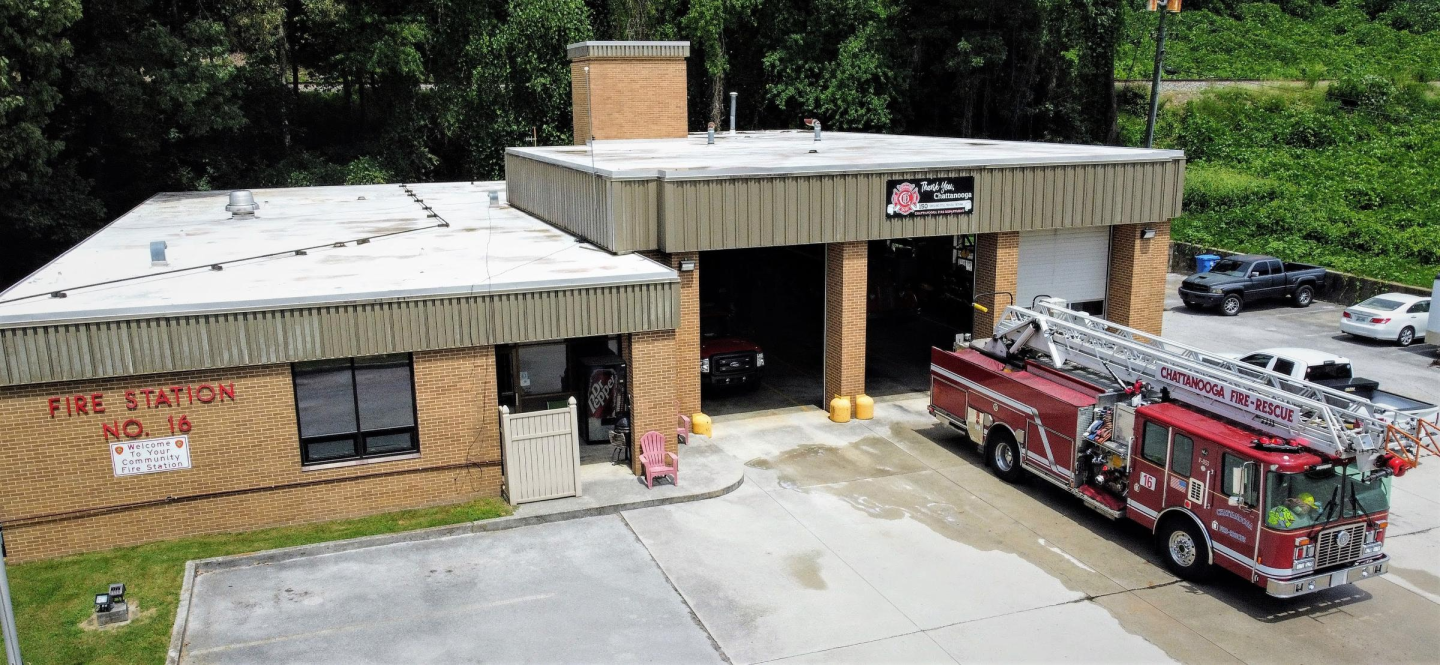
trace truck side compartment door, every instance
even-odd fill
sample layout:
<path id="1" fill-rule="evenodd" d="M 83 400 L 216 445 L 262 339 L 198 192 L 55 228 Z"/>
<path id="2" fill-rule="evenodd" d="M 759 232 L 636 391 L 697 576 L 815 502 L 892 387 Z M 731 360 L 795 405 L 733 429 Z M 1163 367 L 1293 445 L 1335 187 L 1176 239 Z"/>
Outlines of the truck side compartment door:
<path id="1" fill-rule="evenodd" d="M 1153 525 L 1156 516 L 1164 507 L 1165 472 L 1170 446 L 1170 428 L 1152 421 L 1145 421 L 1134 446 L 1131 457 L 1130 493 L 1127 499 L 1135 515 L 1142 524 Z"/>

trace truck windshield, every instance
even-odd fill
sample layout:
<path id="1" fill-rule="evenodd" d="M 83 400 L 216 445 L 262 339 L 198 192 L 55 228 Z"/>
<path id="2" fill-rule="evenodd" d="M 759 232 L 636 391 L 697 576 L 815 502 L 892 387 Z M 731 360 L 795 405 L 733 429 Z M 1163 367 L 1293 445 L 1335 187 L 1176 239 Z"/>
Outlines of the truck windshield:
<path id="1" fill-rule="evenodd" d="M 1390 483 L 1389 476 L 1363 483 L 1360 471 L 1347 467 L 1332 467 L 1326 469 L 1301 473 L 1287 473 L 1271 472 L 1267 474 L 1266 519 L 1268 527 L 1280 529 L 1296 529 L 1307 528 L 1333 520 L 1387 511 Z"/>
<path id="2" fill-rule="evenodd" d="M 1235 260 L 1225 259 L 1215 263 L 1209 272 L 1238 277 L 1244 277 L 1248 275 L 1246 268 L 1246 264 Z"/>
<path id="3" fill-rule="evenodd" d="M 1331 364 L 1313 365 L 1308 368 L 1306 374 L 1306 379 L 1310 381 L 1319 381 L 1343 379 L 1348 379 L 1352 378 L 1352 373 L 1351 366 L 1347 363 L 1329 363 Z"/>

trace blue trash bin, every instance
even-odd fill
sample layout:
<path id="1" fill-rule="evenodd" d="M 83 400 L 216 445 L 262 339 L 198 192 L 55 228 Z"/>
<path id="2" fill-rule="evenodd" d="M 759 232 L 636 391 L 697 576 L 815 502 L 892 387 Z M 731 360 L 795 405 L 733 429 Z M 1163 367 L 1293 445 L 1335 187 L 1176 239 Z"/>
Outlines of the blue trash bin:
<path id="1" fill-rule="evenodd" d="M 1214 265 L 1222 257 L 1212 254 L 1202 254 L 1195 256 L 1197 273 L 1205 273 L 1210 271 Z"/>

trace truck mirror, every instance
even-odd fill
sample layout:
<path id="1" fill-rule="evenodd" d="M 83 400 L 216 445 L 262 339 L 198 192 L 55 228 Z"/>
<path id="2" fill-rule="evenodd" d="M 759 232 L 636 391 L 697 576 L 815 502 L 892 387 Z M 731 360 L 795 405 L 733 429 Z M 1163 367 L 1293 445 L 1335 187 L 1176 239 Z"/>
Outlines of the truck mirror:
<path id="1" fill-rule="evenodd" d="M 1231 474 L 1230 485 L 1232 489 L 1232 493 L 1230 497 L 1233 506 L 1237 504 L 1235 502 L 1246 494 L 1246 475 L 1244 465 L 1230 469 Z"/>

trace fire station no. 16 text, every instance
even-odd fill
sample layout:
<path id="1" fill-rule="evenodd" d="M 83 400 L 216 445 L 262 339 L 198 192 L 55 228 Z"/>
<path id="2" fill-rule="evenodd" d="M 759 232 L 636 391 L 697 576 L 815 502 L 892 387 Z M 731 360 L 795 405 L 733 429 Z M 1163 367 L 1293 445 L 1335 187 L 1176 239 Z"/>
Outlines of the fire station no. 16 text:
<path id="1" fill-rule="evenodd" d="M 162 409 L 174 409 L 188 406 L 233 403 L 236 399 L 235 384 L 229 383 L 173 385 L 122 391 L 124 409 L 128 412 Z M 47 399 L 46 406 L 50 420 L 96 415 L 104 416 L 115 407 L 114 400 L 101 391 L 85 394 L 53 396 Z M 151 434 L 140 419 L 132 417 L 123 420 L 117 419 L 102 424 L 102 433 L 107 444 L 110 440 L 135 439 Z M 165 430 L 156 434 L 180 435 L 188 434 L 193 426 L 188 415 L 172 413 L 166 417 Z"/>

